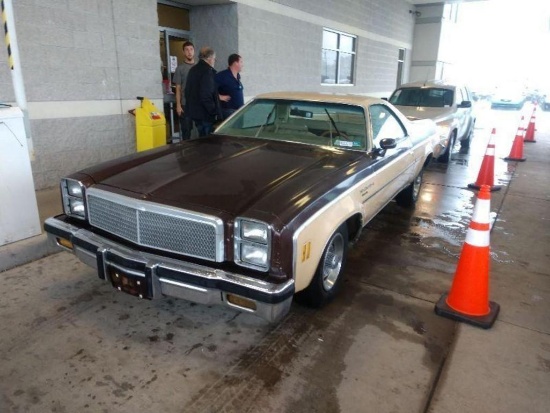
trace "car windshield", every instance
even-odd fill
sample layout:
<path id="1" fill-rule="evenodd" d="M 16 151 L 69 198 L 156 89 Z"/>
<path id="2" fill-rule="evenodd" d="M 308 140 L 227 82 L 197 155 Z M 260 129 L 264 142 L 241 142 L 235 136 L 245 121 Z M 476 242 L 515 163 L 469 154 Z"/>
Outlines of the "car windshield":
<path id="1" fill-rule="evenodd" d="M 322 146 L 329 146 L 349 150 L 366 150 L 365 114 L 362 107 L 344 104 L 275 99 L 256 99 L 234 115 L 224 124 L 216 130 L 215 134 L 283 141 Z"/>
<path id="2" fill-rule="evenodd" d="M 406 106 L 429 107 L 450 107 L 453 102 L 454 93 L 453 90 L 440 88 L 426 88 L 417 87 L 413 88 L 402 88 L 395 91 L 390 98 L 389 102 L 395 105 Z"/>

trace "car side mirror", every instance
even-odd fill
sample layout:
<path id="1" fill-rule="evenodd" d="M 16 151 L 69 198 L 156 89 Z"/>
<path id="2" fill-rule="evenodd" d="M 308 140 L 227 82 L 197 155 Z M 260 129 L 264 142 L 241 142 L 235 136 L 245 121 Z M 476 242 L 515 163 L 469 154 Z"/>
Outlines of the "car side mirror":
<path id="1" fill-rule="evenodd" d="M 376 148 L 374 151 L 375 155 L 380 156 L 385 156 L 386 150 L 395 148 L 397 145 L 397 141 L 393 138 L 385 138 L 380 141 L 380 148 Z"/>
<path id="2" fill-rule="evenodd" d="M 396 139 L 392 138 L 385 138 L 380 141 L 380 146 L 382 150 L 392 149 L 396 147 L 397 145 Z"/>
<path id="3" fill-rule="evenodd" d="M 472 105 L 471 101 L 461 101 L 463 102 L 458 105 L 458 108 L 471 108 L 472 106 Z"/>
<path id="4" fill-rule="evenodd" d="M 380 98 L 385 101 L 388 101 L 388 99 L 389 98 L 385 97 Z"/>

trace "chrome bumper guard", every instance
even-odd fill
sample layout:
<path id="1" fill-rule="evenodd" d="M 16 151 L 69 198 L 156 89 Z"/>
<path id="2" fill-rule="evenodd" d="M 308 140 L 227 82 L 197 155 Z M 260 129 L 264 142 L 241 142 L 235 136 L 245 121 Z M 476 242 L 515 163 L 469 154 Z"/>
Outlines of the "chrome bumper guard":
<path id="1" fill-rule="evenodd" d="M 270 322 L 277 322 L 289 312 L 294 292 L 294 279 L 281 284 L 276 284 L 229 272 L 175 259 L 148 253 L 130 248 L 89 231 L 65 222 L 55 217 L 45 220 L 44 227 L 49 239 L 61 248 L 72 252 L 84 263 L 97 269 L 99 278 L 112 283 L 111 273 L 119 271 L 145 283 L 147 294 L 145 298 L 156 299 L 166 295 L 202 304 L 220 304 L 245 312 L 252 313 Z M 228 302 L 228 294 L 243 297 L 247 300 L 254 302 L 255 309 Z M 73 246 L 72 250 L 59 243 L 60 238 L 71 242 Z"/>

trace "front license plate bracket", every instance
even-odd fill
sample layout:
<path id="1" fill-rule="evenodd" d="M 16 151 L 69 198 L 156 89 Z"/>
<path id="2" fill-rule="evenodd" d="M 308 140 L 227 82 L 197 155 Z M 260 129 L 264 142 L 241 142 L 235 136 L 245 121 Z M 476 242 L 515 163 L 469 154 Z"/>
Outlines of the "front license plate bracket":
<path id="1" fill-rule="evenodd" d="M 147 279 L 145 276 L 141 276 L 129 273 L 109 265 L 108 270 L 112 285 L 115 289 L 140 298 L 149 298 Z"/>

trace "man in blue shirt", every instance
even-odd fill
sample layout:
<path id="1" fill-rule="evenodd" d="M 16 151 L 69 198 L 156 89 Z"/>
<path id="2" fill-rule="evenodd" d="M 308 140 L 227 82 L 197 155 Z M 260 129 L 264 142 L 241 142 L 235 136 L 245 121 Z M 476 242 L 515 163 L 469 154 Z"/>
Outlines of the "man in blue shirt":
<path id="1" fill-rule="evenodd" d="M 216 82 L 220 97 L 228 96 L 228 99 L 221 99 L 222 112 L 225 119 L 238 109 L 244 104 L 243 86 L 241 82 L 240 72 L 243 67 L 243 60 L 241 56 L 237 54 L 231 54 L 228 59 L 228 68 L 216 74 Z"/>

